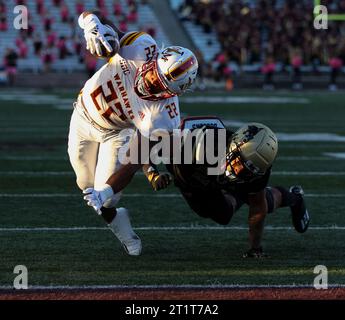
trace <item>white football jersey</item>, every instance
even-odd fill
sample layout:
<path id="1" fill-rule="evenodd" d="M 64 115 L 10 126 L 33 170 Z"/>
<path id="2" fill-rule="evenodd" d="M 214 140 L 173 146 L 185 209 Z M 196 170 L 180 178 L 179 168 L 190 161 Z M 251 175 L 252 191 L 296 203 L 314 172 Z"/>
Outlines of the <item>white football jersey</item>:
<path id="1" fill-rule="evenodd" d="M 112 57 L 109 62 L 105 65 L 87 81 L 80 95 L 88 114 L 99 126 L 109 129 L 118 129 L 134 127 L 140 130 L 142 134 L 148 137 L 153 130 L 160 129 L 164 129 L 171 131 L 179 126 L 180 120 L 179 102 L 176 96 L 171 98 L 158 101 L 150 101 L 141 99 L 135 92 L 134 87 L 134 82 L 137 70 L 141 65 L 150 59 L 155 53 L 157 49 L 157 45 L 154 39 L 149 35 L 143 32 L 130 32 L 123 37 L 120 42 L 121 47 L 119 53 Z"/>

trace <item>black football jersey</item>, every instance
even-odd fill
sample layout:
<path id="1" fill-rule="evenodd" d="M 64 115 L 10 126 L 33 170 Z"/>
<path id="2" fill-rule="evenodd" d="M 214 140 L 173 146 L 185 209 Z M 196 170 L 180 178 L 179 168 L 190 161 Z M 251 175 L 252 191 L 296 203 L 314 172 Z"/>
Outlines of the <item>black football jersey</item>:
<path id="1" fill-rule="evenodd" d="M 175 184 L 178 187 L 183 190 L 193 189 L 194 190 L 202 190 L 202 191 L 214 189 L 223 190 L 233 193 L 247 194 L 259 192 L 267 186 L 271 172 L 271 167 L 263 176 L 258 176 L 249 181 L 230 181 L 225 175 L 217 176 L 208 174 L 208 170 L 209 166 L 206 164 L 172 164 L 167 166 L 168 171 L 173 175 Z M 232 131 L 227 130 L 228 139 L 231 139 Z"/>

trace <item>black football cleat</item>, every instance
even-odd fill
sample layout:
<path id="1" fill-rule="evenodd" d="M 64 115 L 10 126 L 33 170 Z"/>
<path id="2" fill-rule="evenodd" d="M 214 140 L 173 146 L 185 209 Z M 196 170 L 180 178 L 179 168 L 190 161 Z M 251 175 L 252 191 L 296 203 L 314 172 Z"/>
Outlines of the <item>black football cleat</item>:
<path id="1" fill-rule="evenodd" d="M 296 195 L 299 199 L 296 203 L 296 204 L 290 207 L 292 215 L 292 219 L 293 225 L 296 231 L 300 233 L 303 233 L 307 231 L 309 225 L 310 219 L 305 203 L 304 198 L 304 192 L 301 186 L 291 186 L 289 190 L 292 193 Z"/>

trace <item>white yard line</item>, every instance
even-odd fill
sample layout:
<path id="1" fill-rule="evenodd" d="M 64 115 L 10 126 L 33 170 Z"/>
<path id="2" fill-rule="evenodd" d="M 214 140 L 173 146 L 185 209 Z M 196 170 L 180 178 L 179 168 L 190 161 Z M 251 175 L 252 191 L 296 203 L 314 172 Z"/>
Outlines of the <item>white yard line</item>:
<path id="1" fill-rule="evenodd" d="M 0 156 L 0 160 L 15 161 L 59 161 L 63 160 L 64 161 L 68 161 L 68 157 L 67 156 L 63 157 L 65 156 Z"/>
<path id="2" fill-rule="evenodd" d="M 331 157 L 323 156 L 278 156 L 277 160 L 279 162 L 280 160 L 285 161 L 314 161 L 329 160 L 330 158 Z M 339 158 L 338 160 L 340 160 Z"/>
<path id="3" fill-rule="evenodd" d="M 4 127 L 0 128 L 0 133 L 4 134 L 9 133 L 40 133 L 44 134 L 57 133 L 67 133 L 69 129 L 64 127 L 58 128 L 60 127 L 56 127 L 30 128 L 2 128 Z"/>
<path id="4" fill-rule="evenodd" d="M 0 156 L 0 160 L 17 161 L 41 161 L 54 160 L 58 161 L 63 160 L 68 161 L 68 157 L 66 156 L 13 156 Z M 281 156 L 277 158 L 277 161 L 281 160 L 284 161 L 315 161 L 328 160 L 332 157 L 333 157 L 330 152 L 328 156 Z M 334 159 L 332 160 L 344 160 L 344 158 L 340 157 L 341 156 L 336 157 L 334 152 Z"/>
<path id="5" fill-rule="evenodd" d="M 232 226 L 228 227 L 214 226 L 199 226 L 192 225 L 188 226 L 154 226 L 136 227 L 132 227 L 136 230 L 141 231 L 210 231 L 214 230 L 217 231 L 235 231 L 248 230 L 248 226 Z M 0 228 L 0 232 L 72 232 L 95 231 L 109 231 L 109 228 L 105 227 L 79 227 L 73 226 L 75 227 L 6 227 Z M 308 228 L 308 230 L 325 231 L 345 231 L 345 226 L 338 226 L 334 225 L 332 226 L 312 226 Z M 294 228 L 290 227 L 280 226 L 269 226 L 265 226 L 265 231 L 294 231 Z"/>
<path id="6" fill-rule="evenodd" d="M 74 175 L 74 172 L 72 171 L 1 171 L 0 174 L 0 176 L 67 176 L 65 175 L 71 176 L 69 175 Z"/>
<path id="7" fill-rule="evenodd" d="M 73 193 L 69 194 L 70 193 L 53 193 L 25 194 L 16 194 L 0 193 L 0 198 L 65 198 L 78 197 L 82 198 L 82 194 Z M 165 193 L 155 195 L 154 193 L 150 194 L 142 193 L 130 193 L 128 194 L 123 194 L 122 197 L 129 198 L 139 198 L 143 197 L 156 198 L 174 198 L 181 197 L 181 195 L 177 193 L 163 194 Z"/>
<path id="8" fill-rule="evenodd" d="M 28 193 L 15 194 L 13 193 L 0 193 L 0 198 L 61 198 L 82 197 L 82 194 L 74 193 L 34 193 L 36 194 Z M 147 198 L 178 198 L 183 197 L 178 193 L 162 193 L 158 194 L 152 193 L 128 193 L 121 196 L 127 198 L 142 198 L 140 197 Z M 318 193 L 316 194 L 306 194 L 305 197 L 316 198 L 345 198 L 345 194 L 337 193 L 330 194 L 328 193 Z"/>
<path id="9" fill-rule="evenodd" d="M 255 96 L 248 97 L 244 96 L 196 96 L 192 97 L 182 97 L 181 100 L 182 103 L 188 103 L 192 104 L 201 103 L 206 103 L 231 104 L 309 104 L 310 100 L 306 98 L 285 97 L 267 96 L 269 97 Z"/>
<path id="10" fill-rule="evenodd" d="M 335 159 L 341 160 L 345 160 L 345 152 L 341 152 L 337 153 L 323 153 L 327 156 L 331 157 Z"/>
<path id="11" fill-rule="evenodd" d="M 345 174 L 345 172 L 343 171 L 338 172 L 328 171 L 274 171 L 273 170 L 272 175 L 281 176 L 291 176 L 289 175 L 298 176 L 344 176 Z"/>

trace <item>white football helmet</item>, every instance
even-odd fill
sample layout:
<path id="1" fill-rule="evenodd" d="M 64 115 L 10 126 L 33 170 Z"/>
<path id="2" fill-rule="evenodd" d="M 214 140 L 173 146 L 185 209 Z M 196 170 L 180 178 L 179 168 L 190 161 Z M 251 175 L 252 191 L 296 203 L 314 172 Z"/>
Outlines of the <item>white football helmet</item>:
<path id="1" fill-rule="evenodd" d="M 276 157 L 278 149 L 278 141 L 276 135 L 265 125 L 258 123 L 249 123 L 236 131 L 232 136 L 227 155 L 226 156 L 226 167 L 225 174 L 231 181 L 240 180 L 245 181 L 249 181 L 256 177 L 264 175 L 271 167 Z"/>
<path id="2" fill-rule="evenodd" d="M 194 54 L 189 50 L 185 48 L 177 46 L 171 46 L 162 50 L 149 61 L 143 64 L 138 70 L 135 79 L 135 91 L 142 99 L 151 100 L 157 100 L 169 98 L 176 95 L 180 95 L 190 88 L 196 78 L 198 67 L 198 61 Z M 146 77 L 149 72 L 152 72 L 156 81 L 153 83 L 148 82 Z"/>

